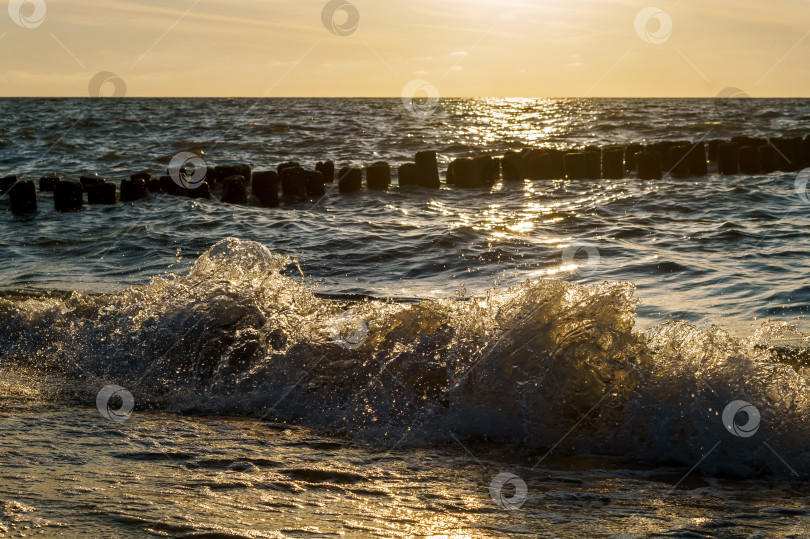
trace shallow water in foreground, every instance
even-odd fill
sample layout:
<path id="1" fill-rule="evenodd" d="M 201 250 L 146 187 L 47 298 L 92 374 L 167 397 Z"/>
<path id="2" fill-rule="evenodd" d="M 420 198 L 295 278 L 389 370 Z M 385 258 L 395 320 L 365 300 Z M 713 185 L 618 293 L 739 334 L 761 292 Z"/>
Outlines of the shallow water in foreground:
<path id="1" fill-rule="evenodd" d="M 784 484 L 758 480 L 691 478 L 680 489 L 672 489 L 684 473 L 681 468 L 643 466 L 638 463 L 601 457 L 551 458 L 533 471 L 528 457 L 515 463 L 509 450 L 490 455 L 485 443 L 451 443 L 429 449 L 406 446 L 385 450 L 320 436 L 296 426 L 224 417 L 183 417 L 158 413 L 138 414 L 116 426 L 85 407 L 3 407 L 0 422 L 4 435 L 0 441 L 0 530 L 10 537 L 34 534 L 107 537 L 177 536 L 182 537 L 614 537 L 803 537 L 810 526 L 806 484 Z M 526 479 L 528 497 L 521 509 L 498 509 L 488 494 L 491 479 L 506 469 Z"/>
<path id="2" fill-rule="evenodd" d="M 792 536 L 807 524 L 806 481 L 810 468 L 804 425 L 808 411 L 806 354 L 782 343 L 796 341 L 796 330 L 785 324 L 764 325 L 748 340 L 675 322 L 640 333 L 633 328 L 633 287 L 627 283 L 579 286 L 550 278 L 491 293 L 484 298 L 429 299 L 418 302 L 338 301 L 314 295 L 312 286 L 286 275 L 291 262 L 256 243 L 228 238 L 197 259 L 188 274 L 172 276 L 113 295 L 25 296 L 0 297 L 0 313 L 7 322 L 0 334 L 7 366 L 0 379 L 3 403 L 0 495 L 7 505 L 3 523 L 10 534 L 34 529 L 88 535 L 166 534 L 179 537 L 367 536 L 495 537 L 544 534 L 567 537 L 627 534 L 673 536 Z M 745 434 L 750 421 L 733 416 L 734 431 L 719 413 L 735 398 L 755 403 L 759 413 L 753 437 Z M 131 417 L 123 399 L 96 397 L 110 384 L 122 384 L 137 406 Z"/>

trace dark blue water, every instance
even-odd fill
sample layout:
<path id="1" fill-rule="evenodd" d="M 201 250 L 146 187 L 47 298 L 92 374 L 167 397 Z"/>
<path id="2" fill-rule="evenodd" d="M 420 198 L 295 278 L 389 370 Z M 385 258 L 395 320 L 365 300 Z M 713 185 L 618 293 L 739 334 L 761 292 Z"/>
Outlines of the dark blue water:
<path id="1" fill-rule="evenodd" d="M 141 201 L 59 215 L 49 194 L 39 194 L 39 213 L 22 219 L 6 211 L 0 220 L 0 427 L 5 435 L 0 497 L 6 505 L 0 525 L 16 533 L 28 527 L 96 535 L 227 533 L 237 536 L 288 534 L 534 536 L 555 526 L 557 535 L 674 534 L 791 536 L 807 529 L 802 479 L 808 474 L 806 313 L 810 305 L 807 196 L 798 173 L 721 176 L 713 170 L 707 177 L 499 183 L 487 190 L 399 188 L 341 196 L 334 188 L 323 199 L 271 209 L 209 201 L 154 195 Z M 413 117 L 398 100 L 245 99 L 93 100 L 0 99 L 0 172 L 35 179 L 52 170 L 69 178 L 94 171 L 115 182 L 145 168 L 161 174 L 175 154 L 186 151 L 201 155 L 208 165 L 244 161 L 261 171 L 293 159 L 309 167 L 331 158 L 338 166 L 409 162 L 419 150 L 436 149 L 443 168 L 455 157 L 535 147 L 806 134 L 809 100 L 744 100 L 729 108 L 708 100 L 445 100 L 431 116 Z M 507 469 L 529 484 L 524 508 L 505 512 L 489 496 L 493 478 Z M 122 423 L 110 422 L 94 405 L 100 390 L 111 383 L 126 388 L 136 408 Z M 753 437 L 739 436 L 747 416 L 721 417 L 734 400 L 752 404 L 759 415 Z M 80 504 L 91 509 L 82 521 L 71 513 Z M 70 478 L 65 487 L 47 486 L 58 477 Z M 177 507 L 162 505 L 167 488 Z"/>
<path id="2" fill-rule="evenodd" d="M 693 178 L 657 182 L 621 181 L 552 182 L 499 185 L 490 192 L 394 190 L 346 197 L 333 192 L 319 203 L 276 209 L 243 208 L 164 197 L 112 208 L 89 207 L 82 214 L 56 215 L 46 194 L 40 202 L 42 212 L 26 221 L 8 215 L 0 230 L 1 289 L 117 291 L 169 271 L 182 272 L 215 242 L 230 236 L 258 241 L 273 251 L 298 258 L 305 275 L 321 282 L 322 293 L 404 298 L 450 295 L 462 286 L 475 293 L 545 275 L 582 282 L 631 281 L 637 286 L 644 326 L 673 318 L 735 329 L 770 316 L 803 324 L 810 297 L 805 281 L 808 247 L 803 233 L 806 204 L 794 189 L 795 174 Z M 207 163 L 248 162 L 258 171 L 292 159 L 312 167 L 317 160 L 334 159 L 339 166 L 386 160 L 394 165 L 411 160 L 416 150 L 437 149 L 443 164 L 458 156 L 544 145 L 560 146 L 730 137 L 734 135 L 802 135 L 810 109 L 808 100 L 740 100 L 738 107 L 719 106 L 709 100 L 448 100 L 429 118 L 413 118 L 398 100 L 269 99 L 265 100 L 180 99 L 164 100 L 8 99 L 0 101 L 3 124 L 0 140 L 0 171 L 35 178 L 50 170 L 70 176 L 94 171 L 115 181 L 143 168 L 160 174 L 173 156 L 182 151 L 202 152 Z M 600 255 L 598 266 L 579 273 L 570 267 L 559 272 L 564 252 L 582 246 L 594 246 Z"/>

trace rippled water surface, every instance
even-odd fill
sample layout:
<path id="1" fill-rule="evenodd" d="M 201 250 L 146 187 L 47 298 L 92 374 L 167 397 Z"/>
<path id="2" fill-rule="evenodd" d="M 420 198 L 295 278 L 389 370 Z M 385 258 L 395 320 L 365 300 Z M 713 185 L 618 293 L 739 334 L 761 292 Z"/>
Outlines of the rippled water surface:
<path id="1" fill-rule="evenodd" d="M 334 188 L 321 200 L 270 209 L 156 195 L 137 202 L 58 215 L 48 193 L 39 194 L 39 213 L 28 218 L 0 214 L 0 533 L 101 536 L 309 537 L 334 535 L 398 537 L 615 536 L 799 537 L 809 532 L 806 481 L 810 470 L 806 335 L 810 305 L 807 197 L 796 187 L 797 173 L 722 176 L 713 172 L 704 178 L 499 183 L 487 190 L 399 188 L 341 196 Z M 455 157 L 535 147 L 807 134 L 809 100 L 744 100 L 732 107 L 709 100 L 446 100 L 429 118 L 412 118 L 398 100 L 247 99 L 95 100 L 4 99 L 0 101 L 0 172 L 34 179 L 52 170 L 69 177 L 95 171 L 115 182 L 145 168 L 158 174 L 179 151 L 201 152 L 207 163 L 249 162 L 258 171 L 292 159 L 306 166 L 331 158 L 339 165 L 410 161 L 417 150 L 436 149 L 443 169 Z M 135 412 L 121 423 L 102 418 L 95 397 L 108 384 L 120 385 L 133 395 Z M 722 411 L 736 399 L 755 405 L 762 421 L 751 437 L 736 436 L 723 425 Z M 508 471 L 526 483 L 521 508 L 499 508 L 489 491 L 494 478 Z"/>
<path id="2" fill-rule="evenodd" d="M 692 480 L 684 489 L 671 490 L 683 470 L 667 467 L 646 468 L 629 461 L 586 458 L 555 458 L 540 470 L 530 471 L 528 465 L 514 470 L 525 476 L 531 495 L 521 509 L 506 512 L 495 505 L 487 492 L 490 479 L 501 471 L 505 455 L 487 455 L 486 444 L 470 445 L 476 456 L 450 447 L 379 450 L 338 440 L 327 440 L 298 427 L 227 418 L 184 418 L 156 413 L 135 418 L 118 428 L 84 408 L 6 410 L 0 417 L 4 466 L 0 476 L 0 531 L 15 537 L 18 533 L 75 536 L 78 530 L 100 537 L 182 536 L 187 537 L 577 537 L 645 536 L 803 537 L 810 522 L 803 500 L 808 494 L 806 486 L 753 481 Z M 26 427 L 32 421 L 51 435 L 46 439 Z"/>

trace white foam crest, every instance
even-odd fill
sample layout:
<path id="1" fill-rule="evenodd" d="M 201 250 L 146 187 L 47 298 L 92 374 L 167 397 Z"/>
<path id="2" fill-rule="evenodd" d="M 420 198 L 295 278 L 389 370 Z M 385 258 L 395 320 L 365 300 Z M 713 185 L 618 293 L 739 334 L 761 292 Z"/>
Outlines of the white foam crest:
<path id="1" fill-rule="evenodd" d="M 450 433 L 524 444 L 531 451 L 553 448 L 555 452 L 613 454 L 693 465 L 719 440 L 723 443 L 701 465 L 708 471 L 741 475 L 785 471 L 785 464 L 768 454 L 775 450 L 799 472 L 810 470 L 803 422 L 809 412 L 806 349 L 794 346 L 801 336 L 790 325 L 764 324 L 747 339 L 738 339 L 716 327 L 706 331 L 682 322 L 664 324 L 643 333 L 634 332 L 636 300 L 631 282 L 581 286 L 554 279 L 527 282 L 509 289 L 493 289 L 481 297 L 456 297 L 409 303 L 367 301 L 348 303 L 317 297 L 314 286 L 296 275 L 295 261 L 273 253 L 257 243 L 230 238 L 216 244 L 197 260 L 187 275 L 156 277 L 150 284 L 108 296 L 0 298 L 0 343 L 5 363 L 63 376 L 63 384 L 91 403 L 99 389 L 112 382 L 131 391 L 139 408 L 242 414 L 295 421 L 332 432 L 381 442 L 411 432 L 410 444 L 447 440 Z M 761 410 L 762 428 L 745 448 L 725 429 L 719 415 L 732 400 L 746 400 Z"/>

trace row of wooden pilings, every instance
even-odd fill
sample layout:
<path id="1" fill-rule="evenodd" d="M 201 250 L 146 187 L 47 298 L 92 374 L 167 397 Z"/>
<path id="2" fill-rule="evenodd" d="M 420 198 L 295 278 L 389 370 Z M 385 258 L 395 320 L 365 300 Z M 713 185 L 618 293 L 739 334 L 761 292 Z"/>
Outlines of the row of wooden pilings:
<path id="1" fill-rule="evenodd" d="M 668 175 L 675 177 L 698 177 L 708 175 L 711 163 L 715 163 L 719 174 L 753 174 L 797 171 L 810 164 L 810 136 L 802 138 L 774 138 L 736 137 L 730 140 L 688 141 L 668 141 L 620 146 L 589 146 L 579 150 L 544 148 L 452 160 L 447 169 L 446 184 L 461 188 L 487 188 L 500 181 L 544 180 L 623 179 L 629 174 L 644 180 L 656 180 Z M 336 182 L 339 193 L 357 192 L 365 188 L 373 190 L 387 190 L 392 184 L 392 168 L 387 162 L 376 162 L 367 167 L 346 167 L 336 170 L 333 161 L 317 162 L 314 170 L 308 170 L 296 162 L 282 163 L 276 170 L 254 171 L 249 164 L 223 165 L 192 170 L 181 167 L 156 178 L 146 170 L 120 182 L 120 191 L 116 184 L 96 175 L 81 176 L 79 181 L 64 180 L 57 174 L 50 174 L 39 179 L 39 192 L 53 192 L 54 208 L 58 211 L 81 211 L 86 199 L 87 204 L 114 204 L 118 202 L 132 202 L 156 193 L 210 200 L 213 191 L 221 192 L 220 201 L 235 204 L 254 204 L 270 207 L 322 198 L 327 192 L 327 186 Z M 437 188 L 442 187 L 436 151 L 423 151 L 416 154 L 414 162 L 401 164 L 397 169 L 398 185 Z M 11 211 L 16 214 L 37 212 L 37 190 L 34 182 L 12 175 L 0 179 L 0 195 L 8 193 Z"/>

